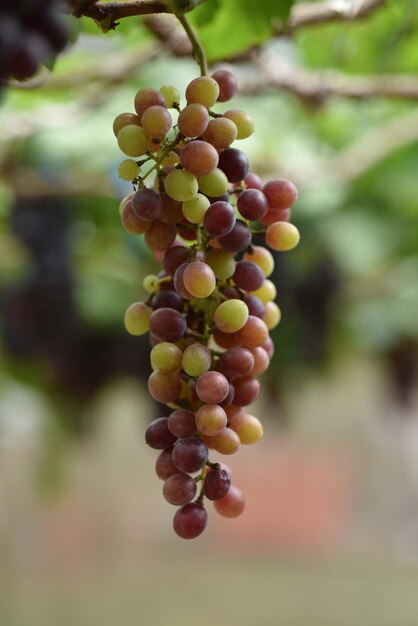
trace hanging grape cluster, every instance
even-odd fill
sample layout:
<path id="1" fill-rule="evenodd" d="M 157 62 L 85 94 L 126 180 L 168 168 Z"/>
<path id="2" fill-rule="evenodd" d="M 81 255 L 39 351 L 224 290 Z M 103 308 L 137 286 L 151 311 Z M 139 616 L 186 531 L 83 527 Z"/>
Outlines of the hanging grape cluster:
<path id="1" fill-rule="evenodd" d="M 254 127 L 251 117 L 243 111 L 231 108 L 221 115 L 212 111 L 211 106 L 230 100 L 237 88 L 236 78 L 228 70 L 218 70 L 213 75 L 194 78 L 187 87 L 185 95 L 187 104 L 181 109 L 179 92 L 173 86 L 140 89 L 135 97 L 135 113 L 122 113 L 114 120 L 114 131 L 120 148 L 127 157 L 119 166 L 119 177 L 133 182 L 135 191 L 123 200 L 120 207 L 122 225 L 130 233 L 143 234 L 146 244 L 162 265 L 161 273 L 144 278 L 144 286 L 149 294 L 147 301 L 133 303 L 125 313 L 125 329 L 134 336 L 150 332 L 152 373 L 147 384 L 152 398 L 170 407 L 169 415 L 154 420 L 147 428 L 145 438 L 148 445 L 160 452 L 156 462 L 156 473 L 163 482 L 163 495 L 168 502 L 179 507 L 174 516 L 174 531 L 187 540 L 201 535 L 207 524 L 206 500 L 213 501 L 216 511 L 226 517 L 236 517 L 244 510 L 244 496 L 240 489 L 231 484 L 231 471 L 227 465 L 209 460 L 209 449 L 227 456 L 237 452 L 241 444 L 254 444 L 264 435 L 261 422 L 244 408 L 256 400 L 260 392 L 258 377 L 268 368 L 274 347 L 268 332 L 280 322 L 280 310 L 275 303 L 276 289 L 269 277 L 274 267 L 273 256 L 265 247 L 252 244 L 253 234 L 264 235 L 266 243 L 272 250 L 285 251 L 294 248 L 300 239 L 297 228 L 289 222 L 292 206 L 297 198 L 297 190 L 289 180 L 273 180 L 263 185 L 259 177 L 250 171 L 247 156 L 231 144 L 252 134 Z M 170 109 L 176 117 L 174 125 Z"/>
<path id="2" fill-rule="evenodd" d="M 60 3 L 56 0 L 1 0 L 0 7 L 0 80 L 15 78 L 19 80 L 27 79 L 35 74 L 41 64 L 48 62 L 64 49 L 69 39 L 69 32 L 63 17 L 59 11 Z"/>

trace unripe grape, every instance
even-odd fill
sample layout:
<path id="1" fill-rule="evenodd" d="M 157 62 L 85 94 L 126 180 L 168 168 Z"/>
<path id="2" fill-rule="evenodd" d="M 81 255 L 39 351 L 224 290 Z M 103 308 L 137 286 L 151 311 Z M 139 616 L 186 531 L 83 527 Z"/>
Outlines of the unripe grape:
<path id="1" fill-rule="evenodd" d="M 220 117 L 214 119 L 209 122 L 206 129 L 203 134 L 203 139 L 218 150 L 222 150 L 230 146 L 235 140 L 237 136 L 237 129 L 234 123 L 230 120 L 224 117 Z"/>
<path id="2" fill-rule="evenodd" d="M 178 346 L 169 342 L 161 342 L 152 348 L 150 355 L 150 359 L 153 370 L 158 370 L 168 372 L 180 369 L 182 360 L 182 353 Z"/>
<path id="3" fill-rule="evenodd" d="M 113 131 L 116 137 L 118 136 L 120 130 L 125 126 L 130 125 L 134 125 L 141 126 L 141 122 L 140 118 L 136 115 L 132 113 L 120 113 L 115 119 L 113 123 Z"/>
<path id="4" fill-rule="evenodd" d="M 229 427 L 235 431 L 238 435 L 242 444 L 247 445 L 253 444 L 259 441 L 263 435 L 263 427 L 260 421 L 255 417 L 249 414 L 241 413 L 237 413 L 229 419 Z"/>
<path id="5" fill-rule="evenodd" d="M 223 116 L 231 120 L 236 125 L 237 129 L 237 139 L 244 139 L 250 136 L 254 131 L 254 123 L 250 115 L 240 110 L 236 109 L 231 109 L 224 113 Z"/>
<path id="6" fill-rule="evenodd" d="M 274 250 L 281 251 L 288 251 L 296 247 L 300 239 L 300 235 L 298 229 L 293 224 L 286 222 L 275 222 L 267 227 L 265 237 L 267 245 Z"/>
<path id="7" fill-rule="evenodd" d="M 142 283 L 145 290 L 149 293 L 153 293 L 158 289 L 159 285 L 159 277 L 153 274 L 148 274 L 150 275 L 145 276 Z"/>
<path id="8" fill-rule="evenodd" d="M 247 323 L 248 317 L 248 307 L 242 300 L 236 299 L 231 299 L 220 304 L 215 311 L 214 316 L 214 320 L 217 327 L 222 333 L 234 333 L 240 330 Z"/>
<path id="9" fill-rule="evenodd" d="M 201 192 L 210 197 L 214 197 L 221 196 L 228 190 L 228 180 L 225 174 L 219 168 L 215 168 L 212 172 L 198 177 L 198 186 Z"/>
<path id="10" fill-rule="evenodd" d="M 199 261 L 190 263 L 184 270 L 183 279 L 186 288 L 195 298 L 205 298 L 212 294 L 216 286 L 216 278 L 214 273 L 208 264 Z"/>
<path id="11" fill-rule="evenodd" d="M 187 87 L 185 93 L 188 104 L 193 103 L 199 103 L 209 108 L 215 104 L 219 95 L 220 91 L 218 83 L 212 78 L 208 76 L 201 76 L 192 80 Z"/>
<path id="12" fill-rule="evenodd" d="M 140 157 L 145 153 L 148 147 L 148 139 L 144 130 L 139 126 L 130 124 L 122 127 L 117 136 L 118 145 L 122 152 L 131 157 Z"/>
<path id="13" fill-rule="evenodd" d="M 136 162 L 131 159 L 124 159 L 119 165 L 118 170 L 118 174 L 120 178 L 127 181 L 131 181 L 138 176 L 140 169 Z"/>
<path id="14" fill-rule="evenodd" d="M 277 295 L 277 290 L 275 284 L 271 280 L 265 279 L 262 284 L 257 290 L 252 291 L 252 295 L 256 296 L 265 304 L 275 299 Z"/>
<path id="15" fill-rule="evenodd" d="M 153 311 L 149 306 L 141 302 L 136 302 L 129 306 L 125 313 L 124 320 L 125 327 L 128 333 L 136 336 L 145 334 L 149 329 L 149 321 Z"/>
<path id="16" fill-rule="evenodd" d="M 169 85 L 163 85 L 159 90 L 164 98 L 167 108 L 173 108 L 173 105 L 179 104 L 180 100 L 180 94 L 176 87 Z"/>
<path id="17" fill-rule="evenodd" d="M 232 253 L 219 249 L 214 249 L 206 254 L 205 261 L 211 267 L 214 272 L 215 276 L 218 280 L 226 280 L 234 274 L 236 263 Z"/>
<path id="18" fill-rule="evenodd" d="M 149 137 L 161 139 L 165 136 L 170 129 L 172 124 L 172 120 L 170 114 L 165 107 L 157 105 L 149 107 L 143 114 L 141 121 L 143 129 Z"/>
<path id="19" fill-rule="evenodd" d="M 239 437 L 235 431 L 228 427 L 226 427 L 217 435 L 212 438 L 212 443 L 216 451 L 222 454 L 227 454 L 225 455 L 233 454 L 237 452 L 240 446 L 240 441 Z"/>
<path id="20" fill-rule="evenodd" d="M 251 249 L 245 252 L 242 259 L 251 261 L 259 266 L 263 271 L 266 277 L 270 276 L 274 269 L 274 259 L 270 251 L 265 248 L 261 246 L 251 246 Z"/>
<path id="21" fill-rule="evenodd" d="M 164 182 L 165 191 L 173 199 L 181 202 L 189 200 L 196 196 L 198 189 L 198 182 L 195 176 L 183 170 L 175 169 L 168 174 Z"/>
<path id="22" fill-rule="evenodd" d="M 205 346 L 199 343 L 193 343 L 184 350 L 181 361 L 181 365 L 183 369 L 189 376 L 198 377 L 210 368 L 212 359 L 210 350 Z"/>
<path id="23" fill-rule="evenodd" d="M 210 144 L 204 141 L 194 140 L 187 144 L 183 149 L 180 156 L 181 164 L 186 171 L 198 177 L 208 174 L 216 168 L 219 158 L 216 149 Z"/>
<path id="24" fill-rule="evenodd" d="M 177 123 L 179 130 L 185 137 L 193 138 L 202 135 L 208 126 L 209 120 L 209 114 L 207 109 L 201 104 L 197 103 L 193 103 L 188 105 L 180 112 Z"/>
<path id="25" fill-rule="evenodd" d="M 281 312 L 278 306 L 275 302 L 266 302 L 266 310 L 263 319 L 266 325 L 269 330 L 273 330 L 280 323 L 281 317 Z"/>
<path id="26" fill-rule="evenodd" d="M 182 203 L 182 213 L 185 218 L 190 222 L 194 224 L 200 224 L 203 222 L 206 211 L 210 205 L 210 202 L 208 198 L 202 194 L 198 193 L 195 197 L 188 201 Z"/>

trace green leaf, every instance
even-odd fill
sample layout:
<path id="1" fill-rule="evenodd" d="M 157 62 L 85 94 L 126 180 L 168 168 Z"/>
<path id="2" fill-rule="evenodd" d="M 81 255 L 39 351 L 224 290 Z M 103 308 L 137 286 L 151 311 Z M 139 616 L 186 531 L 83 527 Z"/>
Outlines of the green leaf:
<path id="1" fill-rule="evenodd" d="M 241 53 L 253 46 L 261 44 L 268 40 L 274 32 L 274 28 L 278 21 L 283 22 L 287 20 L 293 0 L 280 0 L 276 2 L 269 0 L 258 0 L 255 6 L 254 0 L 209 0 L 209 2 L 192 13 L 191 19 L 205 48 L 209 60 L 213 61 L 230 57 Z"/>

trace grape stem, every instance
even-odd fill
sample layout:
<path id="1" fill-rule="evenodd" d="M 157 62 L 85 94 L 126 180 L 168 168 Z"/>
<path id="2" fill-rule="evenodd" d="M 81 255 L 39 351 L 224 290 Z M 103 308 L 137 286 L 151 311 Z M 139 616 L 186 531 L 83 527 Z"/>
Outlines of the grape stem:
<path id="1" fill-rule="evenodd" d="M 189 23 L 185 15 L 177 15 L 178 19 L 182 25 L 192 46 L 192 52 L 193 56 L 200 67 L 201 75 L 204 76 L 208 74 L 208 67 L 207 62 L 206 55 L 205 51 L 194 30 Z"/>

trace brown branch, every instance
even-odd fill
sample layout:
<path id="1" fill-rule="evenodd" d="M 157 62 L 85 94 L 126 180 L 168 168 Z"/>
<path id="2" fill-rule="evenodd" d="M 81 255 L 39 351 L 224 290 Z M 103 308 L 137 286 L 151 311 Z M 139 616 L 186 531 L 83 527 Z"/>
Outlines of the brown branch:
<path id="1" fill-rule="evenodd" d="M 276 28 L 275 35 L 287 35 L 301 28 L 332 22 L 347 21 L 351 21 L 363 18 L 368 16 L 377 9 L 385 5 L 386 0 L 352 0 L 351 4 L 342 4 L 338 5 L 334 0 L 323 2 L 319 2 L 303 4 L 297 4 L 293 6 L 289 20 L 286 25 L 280 25 Z"/>

